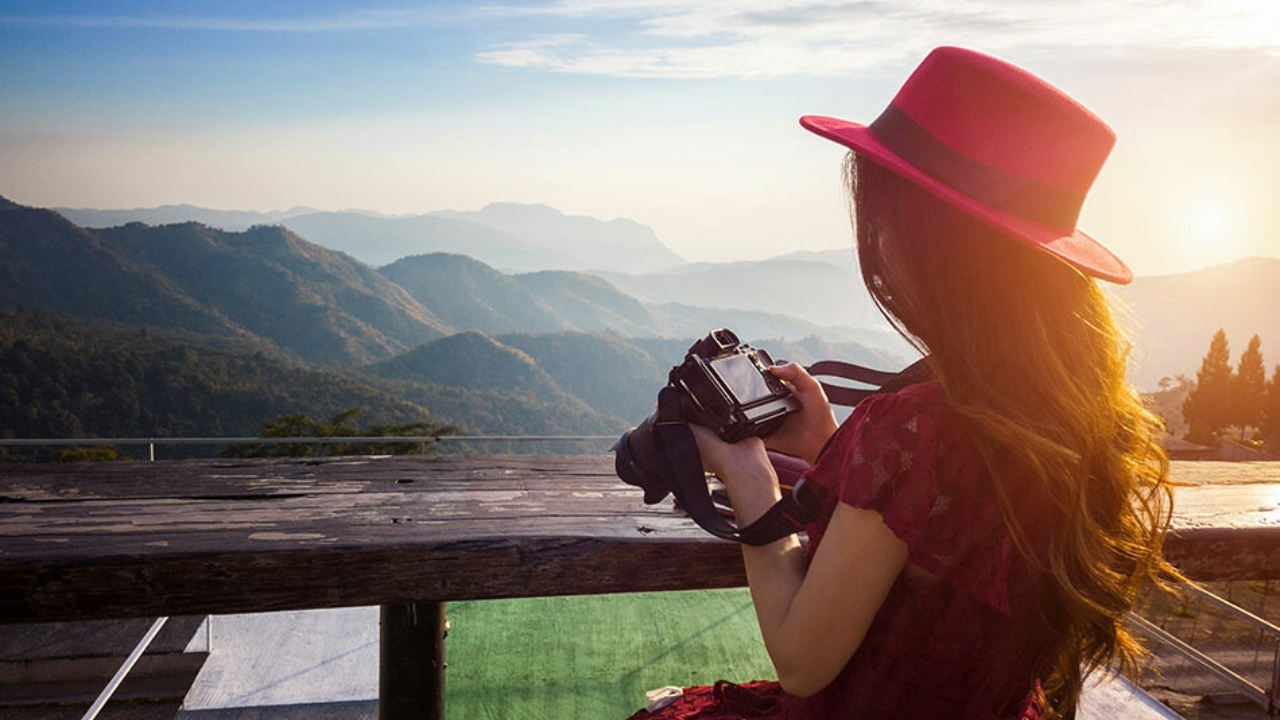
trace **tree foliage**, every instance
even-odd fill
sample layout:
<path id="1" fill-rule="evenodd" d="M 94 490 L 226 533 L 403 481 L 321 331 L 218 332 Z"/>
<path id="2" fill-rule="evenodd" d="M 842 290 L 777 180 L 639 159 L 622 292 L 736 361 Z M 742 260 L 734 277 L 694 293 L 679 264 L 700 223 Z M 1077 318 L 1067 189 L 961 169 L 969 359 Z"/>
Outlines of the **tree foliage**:
<path id="1" fill-rule="evenodd" d="M 1264 397 L 1261 425 L 1261 431 L 1266 445 L 1270 452 L 1280 455 L 1280 363 L 1273 368 L 1272 376 L 1267 385 Z"/>
<path id="2" fill-rule="evenodd" d="M 362 430 L 349 424 L 363 414 L 363 408 L 356 407 L 343 410 L 324 423 L 319 423 L 304 413 L 279 416 L 264 423 L 259 435 L 264 438 L 299 438 L 334 439 L 333 443 L 301 444 L 258 444 L 231 446 L 222 452 L 224 457 L 300 457 L 334 455 L 378 455 L 407 454 L 432 451 L 428 441 L 436 437 L 462 435 L 462 429 L 456 426 L 421 421 L 397 424 L 372 424 Z M 362 442 L 342 441 L 347 438 L 406 437 L 423 437 L 423 444 Z"/>
<path id="3" fill-rule="evenodd" d="M 1233 371 L 1230 365 L 1230 355 L 1228 339 L 1223 329 L 1219 329 L 1212 338 L 1209 349 L 1196 376 L 1196 385 L 1189 394 L 1183 406 L 1183 415 L 1190 428 L 1187 437 L 1188 441 L 1204 444 L 1211 444 L 1232 419 L 1231 401 L 1234 393 Z"/>
<path id="4" fill-rule="evenodd" d="M 1261 424 L 1264 406 L 1267 381 L 1265 364 L 1261 350 L 1261 341 L 1259 335 L 1253 335 L 1247 348 L 1240 358 L 1234 380 L 1230 417 L 1230 423 L 1241 429 L 1243 437 L 1245 428 L 1258 428 Z"/>

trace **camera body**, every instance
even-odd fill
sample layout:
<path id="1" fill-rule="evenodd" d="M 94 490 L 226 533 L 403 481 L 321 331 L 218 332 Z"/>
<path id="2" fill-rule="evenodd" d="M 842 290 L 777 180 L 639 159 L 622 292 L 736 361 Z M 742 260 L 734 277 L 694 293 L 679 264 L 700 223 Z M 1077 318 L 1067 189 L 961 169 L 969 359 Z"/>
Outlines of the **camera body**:
<path id="1" fill-rule="evenodd" d="M 727 442 L 736 442 L 747 437 L 763 437 L 777 429 L 788 414 L 800 410 L 800 404 L 787 386 L 767 371 L 775 363 L 767 352 L 742 343 L 731 330 L 717 329 L 691 347 L 683 363 L 670 370 L 669 384 L 681 391 L 685 417 L 690 422 L 711 429 Z"/>
<path id="2" fill-rule="evenodd" d="M 669 407 L 674 411 L 664 417 L 665 421 L 695 424 L 711 429 L 727 442 L 736 442 L 748 437 L 768 435 L 779 427 L 787 415 L 802 408 L 787 386 L 767 371 L 774 363 L 768 353 L 741 343 L 734 332 L 719 328 L 691 346 L 684 361 L 670 371 L 668 386 L 658 395 L 661 409 L 664 394 L 674 393 L 677 397 Z M 664 448 L 658 438 L 663 423 L 655 413 L 621 436 L 614 446 L 616 472 L 623 481 L 644 490 L 644 501 L 649 504 L 659 503 L 672 491 L 666 463 L 679 448 Z M 692 435 L 686 431 L 687 445 L 683 451 L 692 453 L 692 462 L 697 466 L 698 452 Z M 696 469 L 698 478 L 702 479 L 701 466 Z"/>

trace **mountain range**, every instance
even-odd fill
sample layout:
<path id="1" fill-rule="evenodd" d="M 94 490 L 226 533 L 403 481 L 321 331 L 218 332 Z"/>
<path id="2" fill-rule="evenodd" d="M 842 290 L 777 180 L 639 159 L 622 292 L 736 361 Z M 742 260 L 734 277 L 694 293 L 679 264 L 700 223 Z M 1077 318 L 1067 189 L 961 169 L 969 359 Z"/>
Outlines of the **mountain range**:
<path id="1" fill-rule="evenodd" d="M 83 335 L 104 327 L 149 328 L 167 347 L 199 348 L 194 372 L 203 377 L 204 363 L 233 364 L 256 377 L 336 373 L 371 407 L 407 409 L 481 433 L 610 434 L 651 411 L 653 394 L 690 343 L 714 327 L 729 327 L 775 355 L 804 362 L 834 357 L 892 370 L 910 361 L 911 350 L 886 328 L 857 280 L 852 251 L 798 252 L 759 262 L 669 264 L 675 256 L 658 254 L 655 269 L 505 271 L 458 250 L 488 244 L 526 263 L 582 253 L 583 239 L 595 231 L 633 238 L 616 240 L 619 257 L 641 254 L 656 237 L 632 222 L 583 222 L 539 206 L 492 205 L 475 213 L 442 212 L 396 219 L 355 210 L 346 214 L 303 209 L 257 216 L 251 213 L 217 215 L 188 205 L 149 210 L 165 217 L 205 212 L 205 218 L 229 224 L 238 219 L 247 230 L 184 221 L 154 227 L 142 222 L 92 229 L 69 221 L 77 212 L 98 213 L 96 223 L 115 211 L 63 211 L 27 208 L 0 198 L 0 321 L 16 324 L 29 310 L 56 314 L 46 324 L 82 327 Z M 1109 289 L 1135 328 L 1134 376 L 1140 388 L 1155 389 L 1163 376 L 1194 375 L 1211 336 L 1219 326 L 1227 331 L 1237 351 L 1258 333 L 1264 344 L 1280 342 L 1280 259 L 1252 258 L 1234 264 L 1171 276 L 1140 277 L 1131 286 Z M 575 238 L 557 246 L 549 229 L 558 221 L 579 228 Z M 292 395 L 300 408 L 327 413 L 335 406 Z M 230 403 L 230 407 L 280 408 L 282 399 Z M 381 262 L 367 263 L 353 249 L 381 247 Z M 517 218 L 531 217 L 532 229 L 516 238 Z M 141 358 L 135 364 L 170 363 Z"/>
<path id="2" fill-rule="evenodd" d="M 660 242 L 650 228 L 625 218 L 606 222 L 583 216 L 569 216 L 544 205 L 493 203 L 477 211 L 464 212 L 445 210 L 421 215 L 389 216 L 369 211 L 322 212 L 307 208 L 268 212 L 216 210 L 187 205 L 175 205 L 127 210 L 102 210 L 82 208 L 55 208 L 65 218 L 85 228 L 108 228 L 135 222 L 153 225 L 193 222 L 228 231 L 242 231 L 258 225 L 281 225 L 312 242 L 349 255 L 371 266 L 385 265 L 406 256 L 442 252 L 463 254 L 509 272 L 552 270 L 657 271 L 685 264 L 681 258 Z"/>
<path id="3" fill-rule="evenodd" d="M 1162 378 L 1185 374 L 1193 379 L 1203 357 L 1207 354 L 1212 336 L 1219 328 L 1225 331 L 1233 349 L 1233 367 L 1252 336 L 1259 335 L 1268 370 L 1280 364 L 1280 258 L 1253 257 L 1231 263 L 1190 272 L 1137 278 L 1131 285 L 1112 288 L 1108 291 L 1117 299 L 1118 314 L 1133 340 L 1134 383 L 1143 389 L 1155 389 Z"/>
<path id="4" fill-rule="evenodd" d="M 723 311 L 639 302 L 597 276 L 569 271 L 547 271 L 509 275 L 464 255 L 440 253 L 409 256 L 377 270 L 341 252 L 319 246 L 280 226 L 256 226 L 236 233 L 191 222 L 153 227 L 137 222 L 114 228 L 94 229 L 77 227 L 53 211 L 12 205 L 0 214 L 0 250 L 9 282 L 0 288 L 0 306 L 55 310 L 78 316 L 225 335 L 246 334 L 307 363 L 360 364 L 385 359 L 446 335 L 468 330 L 496 333 L 592 332 L 609 330 L 626 336 L 696 337 L 715 326 L 730 325 L 746 338 L 796 338 L 817 334 L 837 342 L 857 342 L 859 333 L 850 329 L 826 328 L 783 315 L 749 311 Z M 869 343 L 892 357 L 897 351 L 878 334 L 865 333 Z"/>
<path id="5" fill-rule="evenodd" d="M 564 271 L 507 274 L 466 256 L 444 253 L 409 256 L 376 270 L 346 254 L 308 242 L 284 226 L 257 226 L 229 232 L 191 221 L 154 227 L 138 222 L 102 229 L 81 228 L 53 211 L 0 202 L 0 384 L 13 390 L 12 409 L 28 408 L 0 428 L 7 435 L 191 434 L 252 433 L 267 413 L 291 407 L 297 412 L 332 414 L 343 396 L 402 421 L 414 417 L 461 425 L 472 432 L 518 434 L 607 434 L 617 432 L 650 413 L 655 393 L 692 341 L 717 325 L 731 325 L 745 338 L 762 338 L 775 355 L 805 361 L 831 355 L 879 367 L 898 367 L 906 360 L 886 348 L 857 344 L 852 329 L 822 328 L 780 315 L 639 302 L 595 275 Z M 782 340 L 799 332 L 825 336 L 798 343 Z M 131 409 L 118 418 L 108 411 L 114 406 Z M 328 385 L 345 388 L 340 395 L 320 390 Z M 177 408 L 194 408 L 186 419 Z"/>
<path id="6" fill-rule="evenodd" d="M 607 270 L 633 272 L 649 272 L 682 266 L 685 261 L 664 245 L 649 227 L 625 218 L 618 218 L 605 222 L 585 216 L 567 216 L 548 206 L 510 203 L 493 203 L 480 210 L 471 212 L 439 211 L 431 215 L 482 225 L 519 238 L 534 246 L 563 257 L 564 260 L 536 269 L 581 270 Z"/>
<path id="7" fill-rule="evenodd" d="M 14 206 L 0 211 L 0 307 L 54 310 L 80 317 L 213 334 L 252 336 L 273 347 L 307 361 L 321 363 L 359 363 L 390 356 L 449 333 L 451 329 L 393 282 L 348 256 L 307 243 L 283 228 L 262 226 L 236 234 L 192 223 L 151 227 L 139 223 L 93 231 L 75 226 L 54 212 Z"/>
<path id="8" fill-rule="evenodd" d="M 1184 273 L 1138 277 L 1127 287 L 1101 283 L 1121 327 L 1131 342 L 1130 379 L 1138 388 L 1153 392 L 1163 379 L 1186 375 L 1193 378 L 1217 328 L 1224 329 L 1238 353 L 1256 333 L 1262 340 L 1264 353 L 1271 348 L 1271 365 L 1280 363 L 1280 258 L 1255 257 Z M 880 345 L 907 356 L 911 352 L 887 328 L 860 282 L 852 251 L 796 252 L 766 261 L 692 264 L 671 270 L 639 274 L 597 273 L 631 296 L 650 302 L 666 297 L 680 297 L 690 303 L 709 308 L 733 308 L 738 311 L 781 312 L 821 326 L 859 328 L 859 341 L 872 344 L 877 333 L 881 333 Z"/>

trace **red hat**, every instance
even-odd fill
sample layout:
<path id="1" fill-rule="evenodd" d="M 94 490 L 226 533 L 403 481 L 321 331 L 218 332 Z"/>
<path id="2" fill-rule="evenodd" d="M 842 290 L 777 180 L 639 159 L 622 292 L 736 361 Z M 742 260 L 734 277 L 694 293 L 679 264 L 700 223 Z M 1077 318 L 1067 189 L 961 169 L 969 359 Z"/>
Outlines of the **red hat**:
<path id="1" fill-rule="evenodd" d="M 959 48 L 943 47 L 933 50 L 913 73 L 884 112 L 868 126 L 826 117 L 807 116 L 800 119 L 802 127 L 854 150 L 1015 239 L 1051 253 L 1091 276 L 1124 285 L 1134 277 L 1123 261 L 1075 227 L 1083 201 L 1115 141 L 1115 134 L 1103 121 L 1056 88 L 1021 69 L 989 56 Z"/>

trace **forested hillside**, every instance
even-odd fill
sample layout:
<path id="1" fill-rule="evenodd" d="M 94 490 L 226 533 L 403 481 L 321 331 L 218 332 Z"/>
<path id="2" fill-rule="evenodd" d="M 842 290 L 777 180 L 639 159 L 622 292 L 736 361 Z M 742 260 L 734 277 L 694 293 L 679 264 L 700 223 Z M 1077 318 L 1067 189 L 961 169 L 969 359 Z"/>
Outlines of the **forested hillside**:
<path id="1" fill-rule="evenodd" d="M 304 414 L 321 420 L 355 407 L 363 408 L 362 421 L 371 424 L 426 422 L 458 425 L 471 434 L 514 435 L 589 435 L 618 433 L 628 425 L 620 416 L 596 410 L 545 378 L 543 386 L 492 388 L 478 378 L 468 387 L 450 376 L 384 377 L 354 369 L 315 370 L 245 340 L 218 340 L 187 333 L 138 328 L 103 322 L 85 323 L 56 313 L 0 311 L 0 438 L 255 436 L 266 422 L 282 415 Z M 479 362 L 482 355 L 468 345 L 491 346 L 498 354 L 521 355 L 483 336 L 471 335 L 426 352 L 456 368 L 461 361 Z M 547 377 L 526 356 L 529 377 Z M 490 366 L 501 378 L 505 368 Z"/>
<path id="2" fill-rule="evenodd" d="M 246 330 L 274 340 L 307 361 L 329 363 L 362 362 L 389 357 L 414 346 L 443 336 L 450 329 L 427 309 L 374 270 L 342 254 L 308 243 L 281 227 L 256 227 L 242 233 L 230 233 L 191 223 L 153 227 L 136 224 L 96 231 L 104 244 L 174 283 L 193 299 L 215 310 Z"/>
<path id="3" fill-rule="evenodd" d="M 58 314 L 0 311 L 0 436 L 30 438 L 71 437 L 255 436 L 264 421 L 279 415 L 301 413 L 327 418 L 351 407 L 364 407 L 369 421 L 388 423 L 440 420 L 435 414 L 402 398 L 340 374 L 309 369 L 272 356 L 242 342 L 215 344 L 197 336 L 102 323 L 86 324 Z"/>
<path id="4" fill-rule="evenodd" d="M 85 319 L 103 319 L 156 328 L 179 329 L 210 335 L 257 336 L 305 361 L 320 363 L 361 363 L 389 357 L 452 331 L 402 289 L 371 268 L 337 252 L 314 245 L 279 227 L 260 227 L 233 234 L 194 223 L 154 227 L 138 224 L 92 231 L 75 226 L 51 211 L 13 206 L 0 210 L 0 309 L 39 309 L 63 312 Z"/>
<path id="5" fill-rule="evenodd" d="M 523 286 L 516 279 L 467 256 L 447 253 L 435 253 L 405 257 L 380 269 L 383 275 L 403 288 L 419 302 L 433 309 L 453 326 L 491 333 L 513 332 L 523 330 L 531 332 L 556 332 L 574 328 L 573 324 L 545 300 Z"/>
<path id="6" fill-rule="evenodd" d="M 101 242 L 93 232 L 77 227 L 51 211 L 5 203 L 0 208 L 0 309 L 32 308 L 53 310 L 83 317 L 159 327 L 180 328 L 194 332 L 218 335 L 248 334 L 229 319 L 186 295 L 181 287 Z"/>

